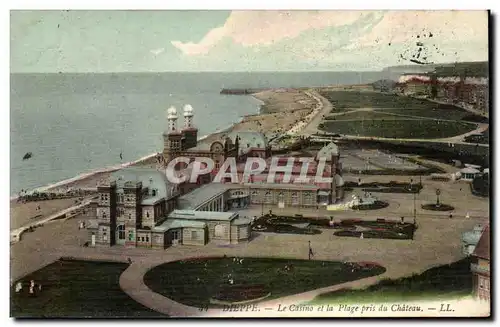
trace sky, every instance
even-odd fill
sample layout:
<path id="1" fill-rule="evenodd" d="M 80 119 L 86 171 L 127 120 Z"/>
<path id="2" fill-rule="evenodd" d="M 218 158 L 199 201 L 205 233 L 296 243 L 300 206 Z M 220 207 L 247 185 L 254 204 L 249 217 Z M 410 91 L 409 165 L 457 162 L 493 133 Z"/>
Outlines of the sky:
<path id="1" fill-rule="evenodd" d="M 486 11 L 253 11 L 94 11 L 64 10 L 60 11 L 10 11 L 10 52 L 11 72 L 146 72 L 191 71 L 324 71 L 379 70 L 388 66 L 418 63 L 445 63 L 459 61 L 488 61 L 488 15 Z"/>

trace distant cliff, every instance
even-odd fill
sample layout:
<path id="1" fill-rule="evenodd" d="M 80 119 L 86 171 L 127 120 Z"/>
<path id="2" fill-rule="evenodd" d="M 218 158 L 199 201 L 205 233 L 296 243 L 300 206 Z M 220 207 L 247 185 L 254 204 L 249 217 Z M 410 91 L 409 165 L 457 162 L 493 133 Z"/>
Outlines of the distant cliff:
<path id="1" fill-rule="evenodd" d="M 220 94 L 237 95 L 247 95 L 256 93 L 261 92 L 267 90 L 264 88 L 235 88 L 227 89 L 225 88 L 220 91 Z"/>
<path id="2" fill-rule="evenodd" d="M 384 68 L 382 71 L 392 79 L 394 74 L 402 75 L 403 74 L 416 74 L 433 73 L 439 76 L 458 76 L 481 77 L 488 77 L 489 65 L 487 61 L 480 61 L 478 62 L 463 62 L 439 64 L 417 65 L 408 65 L 392 66 Z"/>
<path id="3" fill-rule="evenodd" d="M 436 67 L 437 66 L 445 66 L 443 65 L 427 64 L 429 65 L 405 65 L 393 66 L 387 67 L 382 70 L 383 73 L 394 74 L 416 74 L 429 72 L 433 71 Z"/>

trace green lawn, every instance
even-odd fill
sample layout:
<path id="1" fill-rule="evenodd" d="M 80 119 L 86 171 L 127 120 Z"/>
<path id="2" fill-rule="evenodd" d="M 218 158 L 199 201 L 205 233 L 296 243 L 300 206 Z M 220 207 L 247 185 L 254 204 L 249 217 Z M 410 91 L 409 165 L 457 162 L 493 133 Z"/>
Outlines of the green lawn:
<path id="1" fill-rule="evenodd" d="M 338 120 L 336 121 L 343 120 L 378 120 L 385 119 L 383 120 L 405 119 L 405 117 L 401 117 L 388 114 L 385 114 L 385 111 L 358 111 L 354 112 L 351 112 L 340 115 L 334 115 L 326 116 L 325 119 L 326 121 L 331 120 Z"/>
<path id="2" fill-rule="evenodd" d="M 120 317 L 166 317 L 136 302 L 120 289 L 119 278 L 128 265 L 123 263 L 80 261 L 59 260 L 21 279 L 24 287 L 20 293 L 11 292 L 11 316 L 16 317 L 86 317 L 97 318 Z M 35 284 L 42 283 L 42 290 L 34 296 L 29 295 L 29 280 L 35 280 Z"/>
<path id="3" fill-rule="evenodd" d="M 379 112 L 387 113 L 388 114 L 392 113 L 412 116 L 430 118 L 437 119 L 456 120 L 460 120 L 465 117 L 470 116 L 470 113 L 464 110 L 459 109 L 455 107 L 445 108 L 447 109 L 441 108 L 415 109 L 391 109 L 379 110 Z M 399 118 L 404 118 L 403 116 Z"/>
<path id="4" fill-rule="evenodd" d="M 360 108 L 382 108 L 405 109 L 405 108 L 412 109 L 425 109 L 432 108 L 437 105 L 424 99 L 416 99 L 408 97 L 389 94 L 385 94 L 377 92 L 338 91 L 323 91 L 319 93 L 329 100 L 334 107 L 332 113 L 340 110 Z"/>
<path id="5" fill-rule="evenodd" d="M 324 91 L 320 93 L 331 102 L 334 107 L 331 113 L 336 113 L 361 108 L 372 108 L 379 112 L 402 114 L 430 118 L 454 120 L 460 120 L 474 115 L 467 111 L 448 104 L 442 104 L 433 102 L 423 99 L 417 99 L 409 97 L 375 92 L 337 91 Z M 373 112 L 364 112 L 364 119 L 368 119 L 372 116 L 376 119 L 378 119 Z M 353 118 L 342 118 L 336 117 L 336 120 L 343 119 L 355 119 Z M 360 112 L 358 117 L 363 118 L 363 113 Z"/>
<path id="6" fill-rule="evenodd" d="M 475 125 L 470 123 L 461 122 L 428 120 L 367 120 L 363 121 L 324 121 L 320 127 L 323 131 L 334 133 L 352 135 L 394 138 L 419 138 L 423 139 L 444 138 L 463 134 L 475 129 Z"/>
<path id="7" fill-rule="evenodd" d="M 353 272 L 351 266 L 346 263 L 326 261 L 268 258 L 243 258 L 243 262 L 235 262 L 233 258 L 201 258 L 187 261 L 179 261 L 167 263 L 156 267 L 146 273 L 144 280 L 147 286 L 156 292 L 181 303 L 199 307 L 217 306 L 210 303 L 210 298 L 214 297 L 222 289 L 229 286 L 229 278 L 233 278 L 233 284 L 239 288 L 243 286 L 251 288 L 257 285 L 263 285 L 270 294 L 266 300 L 299 293 L 319 288 L 372 276 L 385 272 L 385 268 L 377 266 L 371 269 L 358 269 Z M 286 265 L 293 265 L 293 269 L 289 271 L 284 270 Z"/>
<path id="8" fill-rule="evenodd" d="M 472 291 L 472 274 L 470 271 L 470 259 L 466 258 L 448 265 L 444 265 L 429 269 L 420 274 L 416 274 L 412 276 L 393 280 L 391 279 L 386 279 L 365 289 L 357 290 L 348 289 L 322 294 L 315 298 L 311 304 L 362 303 L 391 302 L 398 302 L 418 300 L 434 299 L 433 300 L 446 299 L 469 296 Z"/>

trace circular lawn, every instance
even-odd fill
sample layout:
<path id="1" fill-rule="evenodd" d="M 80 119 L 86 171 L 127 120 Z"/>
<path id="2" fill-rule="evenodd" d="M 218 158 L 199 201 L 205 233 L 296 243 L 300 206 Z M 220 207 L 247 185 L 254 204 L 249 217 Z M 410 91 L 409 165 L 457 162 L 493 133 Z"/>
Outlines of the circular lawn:
<path id="1" fill-rule="evenodd" d="M 180 303 L 198 307 L 219 307 L 223 304 L 266 300 L 295 294 L 315 289 L 377 275 L 385 272 L 385 268 L 375 264 L 369 265 L 361 265 L 354 263 L 326 261 L 272 258 L 251 258 L 212 257 L 189 259 L 166 263 L 153 268 L 145 274 L 144 279 L 146 285 L 155 292 Z"/>

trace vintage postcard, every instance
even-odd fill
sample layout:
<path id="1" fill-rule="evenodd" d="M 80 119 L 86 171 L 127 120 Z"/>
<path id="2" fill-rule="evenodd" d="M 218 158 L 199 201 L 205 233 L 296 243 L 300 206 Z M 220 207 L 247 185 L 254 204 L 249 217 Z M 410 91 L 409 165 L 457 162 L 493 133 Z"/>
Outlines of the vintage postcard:
<path id="1" fill-rule="evenodd" d="M 393 11 L 292 10 L 288 11 L 74 10 L 11 10 L 10 15 L 10 317 L 18 318 L 84 317 L 89 318 L 256 317 L 490 317 L 490 164 L 489 10 Z"/>

